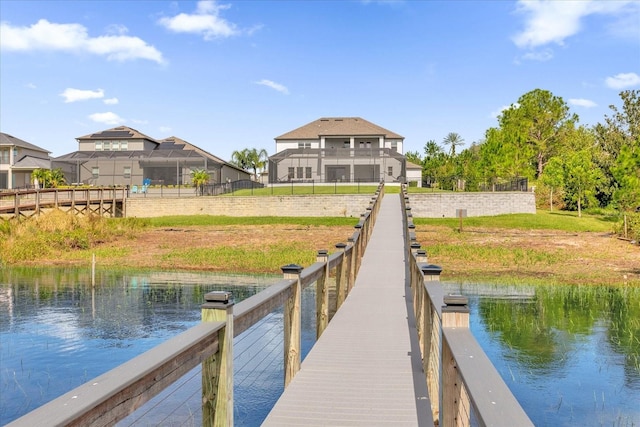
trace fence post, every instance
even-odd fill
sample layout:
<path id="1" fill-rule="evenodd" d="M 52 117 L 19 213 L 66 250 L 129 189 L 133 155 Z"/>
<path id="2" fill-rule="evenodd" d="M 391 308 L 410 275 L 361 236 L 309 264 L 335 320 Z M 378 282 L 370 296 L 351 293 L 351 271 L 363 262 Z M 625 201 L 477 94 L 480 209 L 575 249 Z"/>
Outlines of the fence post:
<path id="1" fill-rule="evenodd" d="M 443 426 L 466 426 L 470 425 L 470 403 L 468 394 L 465 390 L 454 356 L 451 351 L 446 339 L 443 339 L 442 352 L 442 374 Z M 469 310 L 467 297 L 460 295 L 448 295 L 443 298 L 445 304 L 442 308 L 442 328 L 469 328 Z"/>
<path id="2" fill-rule="evenodd" d="M 342 252 L 342 261 L 338 264 L 336 274 L 336 311 L 340 308 L 346 297 L 347 273 L 347 261 L 345 252 L 347 245 L 344 243 L 339 243 L 335 245 L 338 251 Z"/>
<path id="3" fill-rule="evenodd" d="M 325 262 L 324 271 L 321 277 L 317 280 L 316 285 L 316 337 L 319 338 L 328 325 L 329 317 L 329 291 L 328 287 L 329 275 L 328 250 L 319 250 L 317 256 L 317 262 Z"/>
<path id="4" fill-rule="evenodd" d="M 296 283 L 291 287 L 291 295 L 285 303 L 284 310 L 284 383 L 286 388 L 300 369 L 301 357 L 301 286 L 300 277 L 303 267 L 294 263 L 281 267 L 285 279 L 296 279 Z"/>
<path id="5" fill-rule="evenodd" d="M 202 366 L 202 420 L 203 426 L 215 426 L 220 427 L 233 425 L 233 309 L 234 301 L 231 293 L 216 291 L 205 294 L 205 302 L 201 308 L 202 322 L 209 322 L 226 321 L 226 327 L 218 332 L 218 352 L 203 361 Z"/>

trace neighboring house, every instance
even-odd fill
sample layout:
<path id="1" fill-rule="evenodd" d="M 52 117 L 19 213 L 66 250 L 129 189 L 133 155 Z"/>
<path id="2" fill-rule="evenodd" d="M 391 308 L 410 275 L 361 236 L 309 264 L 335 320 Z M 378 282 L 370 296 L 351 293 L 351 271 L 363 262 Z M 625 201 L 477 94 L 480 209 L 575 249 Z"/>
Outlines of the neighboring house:
<path id="1" fill-rule="evenodd" d="M 50 152 L 44 149 L 5 133 L 0 133 L 0 190 L 5 189 L 11 189 L 28 188 L 32 186 L 31 174 L 36 169 L 50 169 Z"/>
<path id="2" fill-rule="evenodd" d="M 331 117 L 319 119 L 275 138 L 276 154 L 269 158 L 269 183 L 288 182 L 382 182 L 405 182 L 406 177 L 405 158 L 402 154 L 404 137 L 361 118 L 357 117 Z"/>
<path id="3" fill-rule="evenodd" d="M 146 183 L 165 185 L 182 185 L 191 183 L 191 172 L 196 169 L 206 169 L 211 177 L 211 184 L 250 179 L 250 173 L 176 137 L 171 137 L 161 140 L 157 140 L 125 125 L 76 138 L 78 142 L 78 151 L 61 156 L 52 160 L 53 167 L 62 169 L 68 183 L 78 183 L 102 186 L 119 185 L 142 185 Z"/>
<path id="4" fill-rule="evenodd" d="M 406 178 L 408 183 L 415 182 L 417 187 L 422 187 L 422 166 L 411 162 L 410 163 L 407 159 L 406 164 L 407 177 Z"/>

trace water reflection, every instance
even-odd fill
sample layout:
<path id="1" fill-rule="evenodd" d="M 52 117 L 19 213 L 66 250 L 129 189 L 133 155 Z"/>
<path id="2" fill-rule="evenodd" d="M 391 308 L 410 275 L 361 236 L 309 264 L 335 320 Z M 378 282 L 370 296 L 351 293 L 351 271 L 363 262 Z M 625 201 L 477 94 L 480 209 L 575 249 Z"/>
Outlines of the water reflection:
<path id="1" fill-rule="evenodd" d="M 198 273 L 98 274 L 95 289 L 90 286 L 90 273 L 77 269 L 6 269 L 0 272 L 0 424 L 4 424 L 174 336 L 200 321 L 200 309 L 205 293 L 214 290 L 231 290 L 239 301 L 277 281 L 279 277 L 232 276 Z M 628 426 L 640 424 L 640 289 L 597 287 L 513 287 L 446 284 L 446 291 L 470 296 L 472 332 L 536 426 L 600 425 Z M 276 311 L 255 328 L 238 337 L 234 344 L 236 419 L 238 425 L 257 425 L 266 414 L 282 391 L 282 312 Z M 199 409 L 199 377 L 196 372 L 191 378 L 192 383 L 180 388 L 173 398 L 180 400 L 183 392 L 191 400 L 182 406 L 186 419 L 198 425 Z M 313 294 L 303 294 L 303 356 L 314 342 L 315 327 Z M 153 419 L 145 418 L 141 422 L 147 426 Z"/>
<path id="2" fill-rule="evenodd" d="M 273 276 L 242 276 L 190 273 L 171 273 L 127 274 L 100 273 L 96 277 L 96 286 L 92 288 L 90 273 L 76 269 L 2 269 L 0 276 L 0 424 L 4 424 L 159 344 L 192 326 L 200 321 L 200 306 L 204 300 L 204 294 L 213 290 L 231 290 L 238 302 L 279 279 Z"/>
<path id="3" fill-rule="evenodd" d="M 640 288 L 568 287 L 563 286 L 507 289 L 493 286 L 460 286 L 448 285 L 448 291 L 463 293 L 471 297 L 471 319 L 473 332 L 506 382 L 536 425 L 638 425 L 640 420 Z M 495 293 L 507 291 L 507 296 L 496 297 Z"/>

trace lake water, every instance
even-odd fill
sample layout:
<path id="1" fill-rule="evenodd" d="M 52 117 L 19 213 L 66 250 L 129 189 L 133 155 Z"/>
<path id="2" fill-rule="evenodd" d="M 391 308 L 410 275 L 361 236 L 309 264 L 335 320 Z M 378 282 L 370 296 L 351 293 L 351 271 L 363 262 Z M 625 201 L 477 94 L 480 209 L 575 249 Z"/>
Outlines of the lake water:
<path id="1" fill-rule="evenodd" d="M 6 423 L 174 336 L 199 322 L 204 293 L 214 290 L 231 290 L 238 302 L 279 280 L 279 276 L 240 276 L 199 273 L 98 274 L 95 288 L 91 288 L 89 272 L 75 269 L 3 269 L 0 274 L 0 425 Z M 613 289 L 605 287 L 546 287 L 462 286 L 445 284 L 448 292 L 460 292 L 470 297 L 472 331 L 504 379 L 535 424 L 541 426 L 605 425 L 640 426 L 640 289 Z M 282 391 L 282 312 L 276 312 L 235 340 L 235 417 L 237 425 L 258 426 Z M 178 420 L 184 425 L 199 425 L 199 373 L 196 368 L 171 390 L 124 421 L 121 425 L 156 425 Z M 303 356 L 314 342 L 314 296 L 311 288 L 303 294 Z"/>

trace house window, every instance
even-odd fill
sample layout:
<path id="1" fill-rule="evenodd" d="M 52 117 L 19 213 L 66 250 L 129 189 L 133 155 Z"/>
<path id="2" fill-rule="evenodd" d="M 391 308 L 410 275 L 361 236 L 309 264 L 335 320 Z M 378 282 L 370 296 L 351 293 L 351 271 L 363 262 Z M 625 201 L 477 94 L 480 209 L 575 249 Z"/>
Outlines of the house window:
<path id="1" fill-rule="evenodd" d="M 295 176 L 294 177 L 295 168 L 293 167 L 289 167 L 288 170 L 288 179 L 292 180 Z"/>
<path id="2" fill-rule="evenodd" d="M 310 149 L 311 147 L 311 142 L 299 142 L 298 144 L 298 148 L 301 149 Z"/>
<path id="3" fill-rule="evenodd" d="M 312 168 L 310 167 L 306 167 L 305 170 L 305 178 L 307 179 L 311 179 L 312 177 Z"/>
<path id="4" fill-rule="evenodd" d="M 123 151 L 128 151 L 128 141 L 120 141 L 120 150 Z"/>
<path id="5" fill-rule="evenodd" d="M 359 146 L 362 150 L 365 146 L 365 145 L 364 141 L 360 141 Z"/>
<path id="6" fill-rule="evenodd" d="M 366 143 L 366 148 L 369 149 L 371 148 L 371 143 L 372 142 L 368 141 Z"/>
<path id="7" fill-rule="evenodd" d="M 120 149 L 120 142 L 118 141 L 113 141 L 112 144 L 112 150 L 115 151 L 119 151 Z"/>
<path id="8" fill-rule="evenodd" d="M 388 174 L 389 176 L 393 176 L 393 166 L 389 166 L 388 169 Z"/>
<path id="9" fill-rule="evenodd" d="M 10 150 L 8 149 L 0 149 L 0 164 L 9 164 L 10 152 Z"/>
<path id="10" fill-rule="evenodd" d="M 92 168 L 92 178 L 96 179 L 99 178 L 99 167 L 95 166 L 93 167 Z"/>
<path id="11" fill-rule="evenodd" d="M 109 141 L 103 141 L 103 150 L 106 151 L 111 151 L 111 142 Z"/>
<path id="12" fill-rule="evenodd" d="M 393 141 L 392 143 L 391 141 L 391 151 L 396 152 L 397 152 L 398 146 L 398 145 L 397 141 Z"/>
<path id="13" fill-rule="evenodd" d="M 297 167 L 297 178 L 302 179 L 303 177 L 303 167 Z"/>
<path id="14" fill-rule="evenodd" d="M 123 171 L 123 177 L 127 179 L 129 179 L 131 176 L 131 167 L 129 166 L 124 166 Z"/>
<path id="15" fill-rule="evenodd" d="M 343 146 L 345 148 L 350 148 L 350 142 L 348 141 L 344 141 Z"/>
<path id="16" fill-rule="evenodd" d="M 95 144 L 95 151 L 102 151 L 103 149 L 103 145 L 102 141 L 96 141 Z"/>

